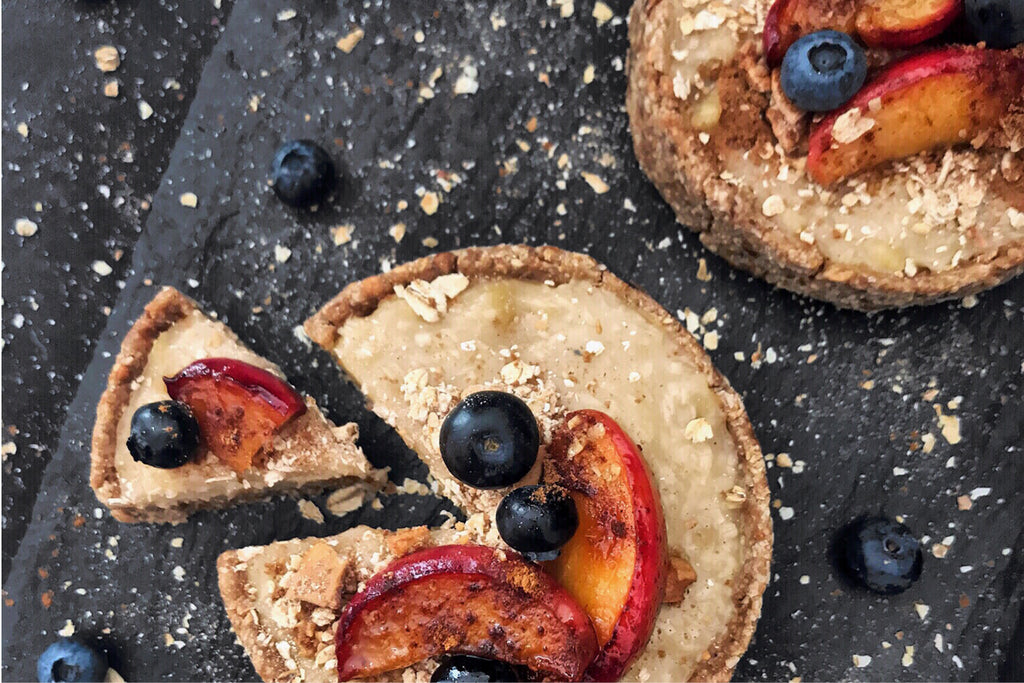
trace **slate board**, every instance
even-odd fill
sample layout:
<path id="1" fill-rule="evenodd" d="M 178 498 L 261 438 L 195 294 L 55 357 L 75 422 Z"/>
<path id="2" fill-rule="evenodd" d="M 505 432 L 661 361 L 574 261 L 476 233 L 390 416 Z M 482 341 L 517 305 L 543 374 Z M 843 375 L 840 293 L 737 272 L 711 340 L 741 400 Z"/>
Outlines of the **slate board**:
<path id="1" fill-rule="evenodd" d="M 616 19 L 598 26 L 586 1 L 568 18 L 539 3 L 340 3 L 239 0 L 210 58 L 126 273 L 124 286 L 73 401 L 5 587 L 2 672 L 7 679 L 31 679 L 36 656 L 67 622 L 109 651 L 116 668 L 129 680 L 250 679 L 255 674 L 231 633 L 216 590 L 215 556 L 224 549 L 305 535 L 327 535 L 357 523 L 392 526 L 439 521 L 442 501 L 401 495 L 321 525 L 305 520 L 289 498 L 198 516 L 179 527 L 118 524 L 98 505 L 88 486 L 88 442 L 96 402 L 124 332 L 160 283 L 178 286 L 216 313 L 256 350 L 279 363 L 297 387 L 313 395 L 336 421 L 358 421 L 364 449 L 377 465 L 390 465 L 395 482 L 426 472 L 338 375 L 327 355 L 310 349 L 292 330 L 346 283 L 435 250 L 503 242 L 549 243 L 589 253 L 673 311 L 717 309 L 715 362 L 742 394 L 766 454 L 786 453 L 803 468 L 770 468 L 776 535 L 773 578 L 755 641 L 737 670 L 737 679 L 1003 679 L 1023 677 L 1021 611 L 1024 576 L 1024 477 L 1021 418 L 1023 279 L 981 296 L 972 308 L 954 304 L 864 317 L 790 295 L 728 268 L 678 224 L 636 167 L 623 108 L 626 3 L 614 4 Z M 906 594 L 886 599 L 849 588 L 834 572 L 826 554 L 833 531 L 860 513 L 879 511 L 904 517 L 929 548 L 922 579 Z M 332 149 L 343 175 L 334 203 L 313 215 L 286 209 L 265 186 L 266 166 L 280 140 L 313 137 Z M 963 441 L 952 445 L 941 435 L 935 407 L 958 418 Z M 349 55 L 333 47 L 335 41 L 359 26 L 366 35 Z M 419 192 L 435 191 L 443 201 L 434 216 L 419 209 Z M 335 246 L 331 227 L 353 225 L 352 242 Z M 599 195 L 580 176 L 593 172 L 611 187 Z M 475 94 L 453 94 L 460 75 L 479 84 Z M 929 550 L 948 535 L 954 540 L 943 560 Z M 427 99 L 420 92 L 438 66 L 444 71 Z M 460 176 L 449 192 L 439 182 L 439 171 Z M 184 191 L 199 195 L 194 210 L 178 203 Z M 388 230 L 401 221 L 407 232 L 398 244 Z M 958 510 L 957 496 L 974 494 L 970 510 Z M 710 281 L 697 278 L 700 258 L 706 259 Z M 855 668 L 854 655 L 871 655 L 870 666 Z M 54 592 L 49 610 L 38 605 L 44 591 Z M 937 437 L 933 451 L 922 449 L 925 433 Z M 294 19 L 276 19 L 288 7 L 298 11 Z M 588 64 L 595 66 L 593 83 L 583 82 Z"/>

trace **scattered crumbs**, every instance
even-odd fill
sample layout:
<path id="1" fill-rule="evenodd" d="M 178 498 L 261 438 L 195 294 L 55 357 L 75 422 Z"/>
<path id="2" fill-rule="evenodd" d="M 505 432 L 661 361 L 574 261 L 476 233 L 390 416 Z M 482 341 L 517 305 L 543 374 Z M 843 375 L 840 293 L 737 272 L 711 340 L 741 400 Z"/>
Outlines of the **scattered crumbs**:
<path id="1" fill-rule="evenodd" d="M 425 192 L 420 202 L 420 206 L 424 213 L 429 216 L 435 214 L 438 208 L 440 202 L 438 194 L 432 191 Z"/>
<path id="2" fill-rule="evenodd" d="M 347 54 L 352 52 L 352 51 L 365 35 L 363 30 L 361 28 L 357 28 L 346 35 L 338 39 L 335 44 L 336 48 Z"/>
<path id="3" fill-rule="evenodd" d="M 292 253 L 291 249 L 278 243 L 274 248 L 274 252 L 275 260 L 279 263 L 284 263 L 289 260 Z"/>
<path id="4" fill-rule="evenodd" d="M 94 51 L 94 56 L 97 68 L 104 72 L 111 72 L 116 70 L 120 65 L 121 61 L 118 49 L 114 46 L 110 45 L 105 45 L 98 48 Z"/>
<path id="5" fill-rule="evenodd" d="M 27 218 L 20 218 L 15 221 L 15 230 L 16 234 L 22 237 L 30 237 L 36 234 L 38 227 L 36 223 Z"/>
<path id="6" fill-rule="evenodd" d="M 905 647 L 905 651 L 903 656 L 901 662 L 904 667 L 909 667 L 913 665 L 914 661 L 915 646 L 909 645 Z"/>
<path id="7" fill-rule="evenodd" d="M 595 174 L 586 172 L 581 172 L 581 176 L 590 186 L 595 193 L 599 194 L 603 194 L 609 191 L 610 187 L 606 184 L 604 180 Z"/>
<path id="8" fill-rule="evenodd" d="M 71 620 L 67 619 L 64 626 L 58 631 L 59 635 L 66 638 L 71 637 L 75 632 L 75 627 Z"/>
<path id="9" fill-rule="evenodd" d="M 921 438 L 922 443 L 924 447 L 922 449 L 924 453 L 931 453 L 934 449 L 936 442 L 936 438 L 933 434 L 929 433 L 925 433 Z"/>
<path id="10" fill-rule="evenodd" d="M 400 243 L 406 234 L 406 223 L 400 222 L 395 224 L 389 229 L 389 233 L 396 243 Z"/>
<path id="11" fill-rule="evenodd" d="M 718 332 L 713 330 L 706 333 L 703 338 L 703 347 L 712 351 L 717 350 L 719 342 L 719 337 Z"/>
<path id="12" fill-rule="evenodd" d="M 116 98 L 119 94 L 119 82 L 115 79 L 106 82 L 103 87 L 103 95 L 109 98 Z"/>
<path id="13" fill-rule="evenodd" d="M 470 95 L 474 94 L 479 90 L 478 73 L 476 66 L 470 63 L 462 65 L 462 69 L 453 87 L 453 91 L 455 95 Z"/>
<path id="14" fill-rule="evenodd" d="M 855 667 L 860 668 L 864 668 L 870 665 L 872 658 L 870 655 L 858 655 L 856 654 L 852 656 L 852 660 Z"/>
<path id="15" fill-rule="evenodd" d="M 352 233 L 354 230 L 354 226 L 350 224 L 343 224 L 329 229 L 335 246 L 339 246 L 349 243 L 352 239 Z"/>
<path id="16" fill-rule="evenodd" d="M 961 495 L 957 497 L 957 506 L 959 510 L 963 511 L 970 510 L 973 504 L 971 497 L 967 495 Z"/>
<path id="17" fill-rule="evenodd" d="M 926 618 L 930 610 L 929 606 L 923 603 L 919 602 L 914 602 L 914 608 L 920 619 L 923 620 Z"/>
<path id="18" fill-rule="evenodd" d="M 306 519 L 313 521 L 319 524 L 323 524 L 325 520 L 322 512 L 312 501 L 305 499 L 299 499 L 297 503 L 300 514 Z"/>
<path id="19" fill-rule="evenodd" d="M 193 208 L 197 207 L 198 202 L 198 198 L 196 194 L 192 192 L 184 192 L 179 197 L 179 201 L 181 205 L 186 207 Z"/>
<path id="20" fill-rule="evenodd" d="M 960 443 L 961 439 L 960 428 L 960 421 L 958 417 L 954 415 L 944 415 L 941 404 L 933 404 L 942 436 L 949 444 L 954 445 Z"/>
<path id="21" fill-rule="evenodd" d="M 767 217 L 773 217 L 784 212 L 786 208 L 785 204 L 781 196 L 774 194 L 764 200 L 762 207 L 762 213 Z"/>
<path id="22" fill-rule="evenodd" d="M 598 26 L 602 26 L 614 17 L 614 12 L 608 5 L 600 0 L 595 3 L 592 15 L 596 21 Z"/>
<path id="23" fill-rule="evenodd" d="M 171 547 L 175 548 L 179 548 L 183 547 L 183 543 L 184 541 L 183 537 L 176 537 L 171 539 L 170 543 Z"/>
<path id="24" fill-rule="evenodd" d="M 711 424 L 704 417 L 699 417 L 691 420 L 687 423 L 684 429 L 684 436 L 694 443 L 701 443 L 710 440 L 713 436 L 713 432 Z"/>
<path id="25" fill-rule="evenodd" d="M 288 21 L 292 19 L 297 16 L 297 11 L 293 9 L 285 9 L 278 12 L 276 16 L 278 21 Z"/>
<path id="26" fill-rule="evenodd" d="M 185 571 L 183 567 L 178 565 L 172 569 L 172 574 L 177 581 L 183 582 L 185 577 Z"/>
<path id="27" fill-rule="evenodd" d="M 154 111 L 152 107 L 148 102 L 144 100 L 140 100 L 138 104 L 138 111 L 139 115 L 142 120 L 147 120 L 153 115 Z"/>
<path id="28" fill-rule="evenodd" d="M 91 265 L 92 270 L 96 273 L 101 276 L 105 276 L 109 275 L 113 272 L 111 266 L 103 260 L 95 260 Z"/>
<path id="29" fill-rule="evenodd" d="M 778 513 L 779 511 L 779 517 L 784 521 L 791 519 L 794 515 L 794 510 L 790 507 L 780 507 Z"/>
<path id="30" fill-rule="evenodd" d="M 439 243 L 437 239 L 431 236 L 429 236 L 420 241 L 422 245 L 428 248 L 432 248 L 437 247 Z"/>
<path id="31" fill-rule="evenodd" d="M 595 77 L 595 67 L 593 64 L 589 64 L 585 69 L 583 75 L 583 83 L 588 84 L 592 83 Z"/>
<path id="32" fill-rule="evenodd" d="M 696 276 L 699 281 L 705 282 L 710 281 L 712 277 L 707 268 L 707 263 L 705 258 L 700 258 L 698 261 L 698 267 Z"/>

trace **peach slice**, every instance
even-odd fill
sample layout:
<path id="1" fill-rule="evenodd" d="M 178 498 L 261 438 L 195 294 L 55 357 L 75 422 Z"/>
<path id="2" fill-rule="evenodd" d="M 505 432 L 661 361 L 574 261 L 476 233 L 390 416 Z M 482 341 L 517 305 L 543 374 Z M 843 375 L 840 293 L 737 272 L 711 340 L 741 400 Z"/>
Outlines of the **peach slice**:
<path id="1" fill-rule="evenodd" d="M 802 36 L 819 30 L 830 29 L 854 35 L 857 12 L 857 0 L 776 0 L 770 8 L 766 17 L 762 38 L 763 47 L 766 59 L 770 67 L 778 66 L 782 62 L 786 52 L 793 43 Z"/>
<path id="2" fill-rule="evenodd" d="M 369 580 L 364 589 L 352 598 L 340 617 L 335 637 L 339 681 L 368 678 L 444 653 L 472 654 L 526 666 L 542 676 L 565 680 L 580 680 L 599 647 L 588 615 L 566 591 L 536 565 L 512 553 L 475 545 L 450 545 L 424 549 L 396 560 Z"/>
<path id="3" fill-rule="evenodd" d="M 940 34 L 963 12 L 963 0 L 862 0 L 856 18 L 856 31 L 859 38 L 870 47 L 900 48 L 916 45 Z"/>
<path id="4" fill-rule="evenodd" d="M 892 64 L 868 83 L 845 105 L 815 125 L 810 136 L 807 170 L 816 183 L 828 185 L 860 171 L 890 160 L 903 158 L 935 147 L 967 142 L 984 130 L 997 125 L 1013 100 L 1021 97 L 1021 89 L 1024 84 L 1024 53 L 964 47 L 949 47 L 913 56 Z"/>
<path id="5" fill-rule="evenodd" d="M 585 410 L 569 414 L 564 425 L 555 431 L 545 466 L 545 478 L 567 488 L 576 500 L 580 523 L 575 535 L 562 549 L 560 556 L 545 566 L 591 615 L 602 650 L 587 670 L 587 677 L 594 680 L 617 680 L 650 637 L 665 588 L 667 553 L 666 530 L 659 495 L 638 448 L 610 416 L 597 411 Z"/>
<path id="6" fill-rule="evenodd" d="M 211 452 L 239 473 L 251 467 L 257 454 L 267 441 L 287 422 L 305 412 L 306 406 L 301 396 L 285 382 L 269 372 L 238 360 L 226 358 L 207 358 L 193 362 L 172 378 L 163 378 L 170 397 L 188 404 L 198 420 L 202 441 Z"/>

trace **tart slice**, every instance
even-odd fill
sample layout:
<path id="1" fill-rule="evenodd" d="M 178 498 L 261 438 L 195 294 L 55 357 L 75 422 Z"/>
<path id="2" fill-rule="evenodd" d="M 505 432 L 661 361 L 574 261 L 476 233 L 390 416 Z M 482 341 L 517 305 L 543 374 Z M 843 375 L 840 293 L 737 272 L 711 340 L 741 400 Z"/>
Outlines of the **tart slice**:
<path id="1" fill-rule="evenodd" d="M 1007 34 L 1006 42 L 970 28 L 972 4 L 954 0 L 660 0 L 636 0 L 630 13 L 627 105 L 635 151 L 641 166 L 683 224 L 698 232 L 704 245 L 730 262 L 781 287 L 850 308 L 865 310 L 928 303 L 963 296 L 997 285 L 1024 270 L 1024 45 L 1008 19 L 991 22 L 993 31 Z M 965 37 L 974 44 L 950 43 Z M 1008 12 L 1014 2 L 999 2 Z"/>
<path id="2" fill-rule="evenodd" d="M 602 649 L 588 675 L 657 680 L 727 679 L 753 635 L 769 570 L 771 535 L 767 487 L 760 450 L 739 398 L 690 335 L 651 298 L 624 283 L 591 258 L 549 247 L 497 246 L 434 255 L 349 286 L 305 323 L 308 336 L 330 351 L 367 396 L 370 407 L 392 425 L 428 466 L 438 493 L 454 500 L 468 514 L 468 522 L 454 526 L 475 545 L 503 549 L 507 538 L 496 515 L 504 494 L 538 482 L 567 488 L 579 510 L 579 528 L 558 559 L 542 566 L 589 612 Z M 482 488 L 466 482 L 474 478 L 446 459 L 455 429 L 443 429 L 450 415 L 487 392 L 516 397 L 535 417 L 540 438 L 537 463 L 510 488 Z M 222 591 L 237 632 L 262 677 L 316 679 L 332 676 L 320 670 L 331 662 L 294 658 L 302 626 L 268 636 L 260 630 L 277 612 L 272 601 L 287 594 L 284 578 L 249 588 L 243 603 L 223 572 L 236 559 L 230 554 L 221 563 Z M 361 580 L 383 569 L 383 554 L 357 553 L 349 569 Z M 607 584 L 589 580 L 577 568 L 602 557 Z M 310 540 L 290 551 L 298 569 Z M 312 608 L 300 600 L 287 608 L 296 615 Z M 268 552 L 250 548 L 240 559 Z M 339 619 L 348 594 L 332 613 Z M 555 466 L 570 460 L 588 467 Z"/>
<path id="3" fill-rule="evenodd" d="M 358 434 L 355 423 L 337 427 L 323 416 L 312 397 L 303 397 L 284 381 L 280 368 L 246 348 L 227 326 L 206 316 L 192 300 L 170 287 L 161 289 L 127 333 L 98 406 L 92 441 L 90 482 L 100 502 L 108 506 L 115 518 L 127 522 L 182 522 L 194 510 L 229 506 L 239 501 L 363 482 L 378 482 L 378 476 L 355 443 Z"/>

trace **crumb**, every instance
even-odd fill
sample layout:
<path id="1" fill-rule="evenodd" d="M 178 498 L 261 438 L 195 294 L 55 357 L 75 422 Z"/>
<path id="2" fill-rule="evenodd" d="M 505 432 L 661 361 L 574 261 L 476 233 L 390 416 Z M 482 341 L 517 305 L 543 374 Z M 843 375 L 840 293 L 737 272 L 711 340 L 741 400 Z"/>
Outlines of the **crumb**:
<path id="1" fill-rule="evenodd" d="M 347 54 L 352 52 L 352 51 L 365 35 L 363 30 L 361 28 L 357 28 L 344 36 L 339 38 L 335 44 L 336 48 Z"/>
<path id="2" fill-rule="evenodd" d="M 98 48 L 94 51 L 94 56 L 97 68 L 104 72 L 111 72 L 116 70 L 120 65 L 121 61 L 119 51 L 115 46 L 109 45 L 105 45 Z"/>

